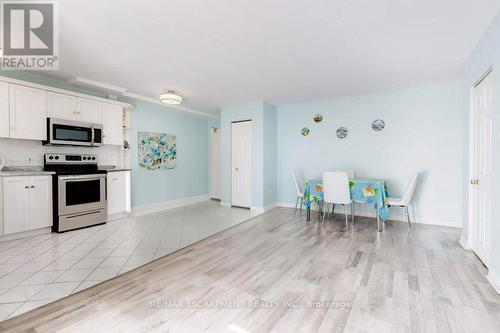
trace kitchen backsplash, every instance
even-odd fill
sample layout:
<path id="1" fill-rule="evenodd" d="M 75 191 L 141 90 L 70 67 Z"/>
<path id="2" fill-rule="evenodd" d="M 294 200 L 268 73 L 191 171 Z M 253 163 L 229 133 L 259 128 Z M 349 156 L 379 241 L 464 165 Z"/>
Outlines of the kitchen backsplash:
<path id="1" fill-rule="evenodd" d="M 121 147 L 117 146 L 106 146 L 87 148 L 89 147 L 55 146 L 43 146 L 40 141 L 5 139 L 0 139 L 0 155 L 5 156 L 5 166 L 43 166 L 43 157 L 45 153 L 79 153 L 96 154 L 98 157 L 100 165 L 106 165 L 121 166 L 122 162 L 120 156 Z"/>

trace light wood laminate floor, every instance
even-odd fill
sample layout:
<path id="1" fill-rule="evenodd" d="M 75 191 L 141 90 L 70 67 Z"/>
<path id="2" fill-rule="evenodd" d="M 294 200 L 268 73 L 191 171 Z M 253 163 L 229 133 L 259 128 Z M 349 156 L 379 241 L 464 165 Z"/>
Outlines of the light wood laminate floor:
<path id="1" fill-rule="evenodd" d="M 293 209 L 279 208 L 106 282 L 1 323 L 1 332 L 234 332 L 498 332 L 500 328 L 500 297 L 484 278 L 486 270 L 473 254 L 462 249 L 458 243 L 460 230 L 451 228 L 417 225 L 409 234 L 404 223 L 388 222 L 384 232 L 378 233 L 374 219 L 358 217 L 353 229 L 346 231 L 341 215 L 324 223 L 305 223 L 304 216 L 293 217 Z"/>

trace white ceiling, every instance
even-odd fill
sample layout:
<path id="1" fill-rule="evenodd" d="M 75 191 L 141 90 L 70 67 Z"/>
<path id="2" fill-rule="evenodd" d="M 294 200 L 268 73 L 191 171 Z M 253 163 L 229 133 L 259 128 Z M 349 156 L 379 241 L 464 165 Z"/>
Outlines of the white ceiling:
<path id="1" fill-rule="evenodd" d="M 278 0 L 257 1 L 247 0 L 184 0 L 180 1 L 82 0 L 60 0 L 60 72 L 56 74 L 62 77 L 78 76 L 122 87 L 129 91 L 156 99 L 161 91 L 174 88 L 185 97 L 185 106 L 205 112 L 216 112 L 223 105 L 252 100 L 267 100 L 275 105 L 384 91 L 461 78 L 463 63 L 500 8 L 500 0 L 313 0 L 306 1 Z"/>

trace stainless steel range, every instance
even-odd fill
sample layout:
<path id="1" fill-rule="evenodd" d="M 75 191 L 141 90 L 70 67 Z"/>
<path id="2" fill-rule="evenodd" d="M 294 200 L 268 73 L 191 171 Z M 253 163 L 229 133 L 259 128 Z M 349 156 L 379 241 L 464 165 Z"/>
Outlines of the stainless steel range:
<path id="1" fill-rule="evenodd" d="M 106 172 L 98 170 L 98 160 L 96 155 L 86 154 L 45 154 L 44 163 L 44 170 L 49 171 L 53 171 L 56 173 L 53 177 L 53 214 L 54 218 L 53 231 L 60 232 L 106 223 L 107 213 Z"/>

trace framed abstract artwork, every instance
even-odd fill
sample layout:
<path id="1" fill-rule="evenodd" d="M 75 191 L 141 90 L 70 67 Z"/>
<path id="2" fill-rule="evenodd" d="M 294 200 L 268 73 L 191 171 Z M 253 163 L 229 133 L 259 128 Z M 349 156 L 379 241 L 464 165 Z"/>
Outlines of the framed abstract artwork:
<path id="1" fill-rule="evenodd" d="M 176 167 L 177 157 L 176 136 L 170 134 L 150 132 L 138 132 L 138 160 L 139 168 L 147 170 L 168 169 L 173 169 Z"/>

